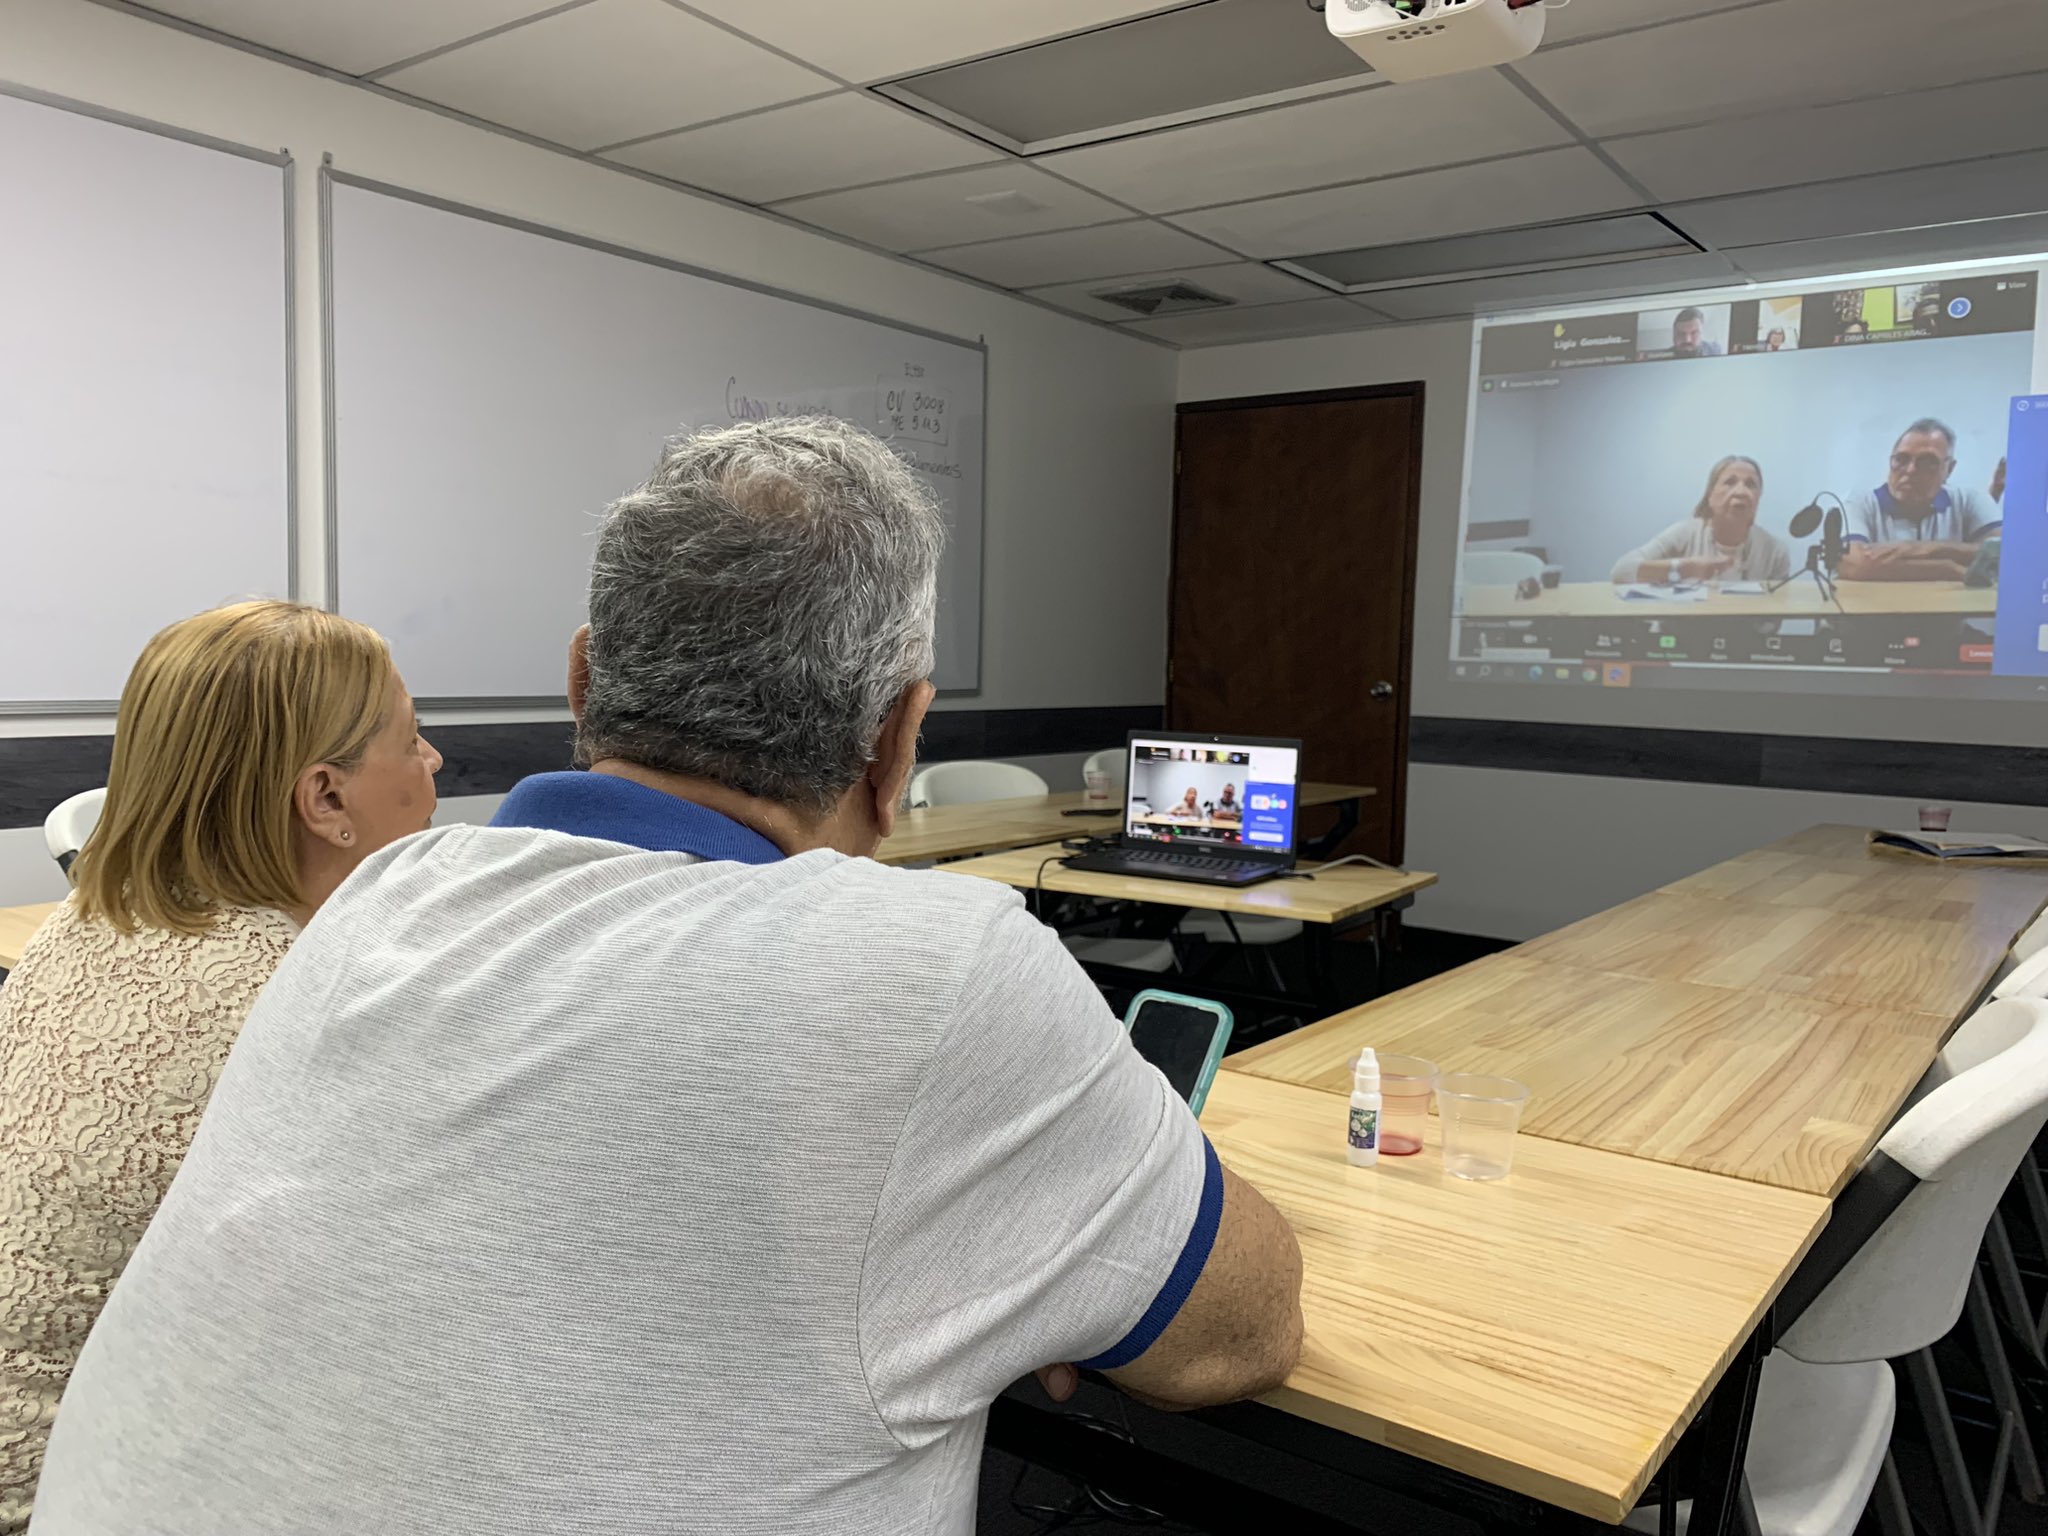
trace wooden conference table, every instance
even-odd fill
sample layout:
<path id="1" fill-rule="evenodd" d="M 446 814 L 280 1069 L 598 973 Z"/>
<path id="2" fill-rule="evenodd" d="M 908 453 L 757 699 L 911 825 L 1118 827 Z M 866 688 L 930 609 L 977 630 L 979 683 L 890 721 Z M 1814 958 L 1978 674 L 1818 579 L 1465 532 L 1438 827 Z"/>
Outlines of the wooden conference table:
<path id="1" fill-rule="evenodd" d="M 1202 1119 L 1220 1154 L 1289 1217 L 1305 1253 L 1303 1359 L 1286 1386 L 1228 1420 L 1238 1433 L 1284 1448 L 1321 1425 L 1342 1433 L 1308 1456 L 1399 1492 L 1402 1478 L 1466 1479 L 1610 1524 L 1621 1520 L 1685 1432 L 1723 1452 L 1722 1502 L 1739 1458 L 1769 1308 L 1827 1222 L 1830 1206 L 1947 1037 L 1976 1002 L 2015 935 L 2048 903 L 2048 869 L 1935 864 L 1871 854 L 1861 828 L 1818 827 L 1736 858 L 1577 924 L 1225 1059 Z M 1523 1079 L 1533 1090 L 1510 1178 L 1476 1185 L 1443 1174 L 1435 1136 L 1420 1157 L 1351 1169 L 1342 1145 L 1350 1060 L 1363 1045 Z M 1507 1523 L 1543 1524 L 1525 1509 Z"/>
<path id="2" fill-rule="evenodd" d="M 1014 799 L 911 809 L 899 814 L 896 830 L 882 845 L 876 859 L 888 865 L 929 862 L 1120 830 L 1120 803 L 1088 802 L 1081 790 Z M 1354 802 L 1377 793 L 1368 786 L 1305 782 L 1299 786 L 1299 803 L 1302 810 Z M 1103 816 L 1069 816 L 1065 812 L 1091 807 L 1117 813 Z"/>
<path id="3" fill-rule="evenodd" d="M 1609 582 L 1565 583 L 1523 600 L 1509 584 L 1463 588 L 1460 613 L 1463 618 L 1521 619 L 1622 617 L 1670 619 L 1767 618 L 1813 617 L 1836 614 L 1914 616 L 1933 614 L 1990 616 L 1995 612 L 1996 588 L 1969 588 L 1958 582 L 1836 582 L 1839 608 L 1824 595 L 1815 581 L 1802 577 L 1770 593 L 1728 593 L 1712 591 L 1704 598 L 1689 600 L 1623 598 Z"/>

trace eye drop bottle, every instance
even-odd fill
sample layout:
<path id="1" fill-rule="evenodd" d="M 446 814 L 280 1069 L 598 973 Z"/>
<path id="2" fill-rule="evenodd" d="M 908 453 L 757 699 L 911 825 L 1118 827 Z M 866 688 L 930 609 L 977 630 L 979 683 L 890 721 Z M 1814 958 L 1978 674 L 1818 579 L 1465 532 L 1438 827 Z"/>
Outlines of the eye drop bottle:
<path id="1" fill-rule="evenodd" d="M 1363 1050 L 1354 1065 L 1353 1091 L 1349 1102 L 1347 1148 L 1349 1162 L 1355 1166 L 1374 1166 L 1379 1158 L 1379 1137 L 1382 1102 L 1380 1072 L 1374 1049 L 1368 1047 Z"/>

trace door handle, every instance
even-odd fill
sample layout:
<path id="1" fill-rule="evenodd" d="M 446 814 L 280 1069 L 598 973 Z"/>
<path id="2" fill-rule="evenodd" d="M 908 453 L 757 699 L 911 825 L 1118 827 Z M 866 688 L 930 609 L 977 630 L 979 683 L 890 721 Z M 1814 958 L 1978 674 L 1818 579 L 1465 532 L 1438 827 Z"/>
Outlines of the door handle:
<path id="1" fill-rule="evenodd" d="M 1383 680 L 1372 685 L 1369 691 L 1371 697 L 1376 700 L 1384 700 L 1392 697 L 1395 691 L 1391 682 Z"/>

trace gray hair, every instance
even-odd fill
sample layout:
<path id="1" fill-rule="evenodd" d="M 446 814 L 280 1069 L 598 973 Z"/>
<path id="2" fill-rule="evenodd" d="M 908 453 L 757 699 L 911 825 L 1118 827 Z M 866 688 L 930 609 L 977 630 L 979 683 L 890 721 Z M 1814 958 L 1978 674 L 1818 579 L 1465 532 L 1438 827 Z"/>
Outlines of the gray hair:
<path id="1" fill-rule="evenodd" d="M 1955 431 L 1940 419 L 1924 417 L 1913 421 L 1895 440 L 1894 446 L 1906 436 L 1919 434 L 1924 435 L 1932 434 L 1942 436 L 1948 445 L 1948 453 L 1953 457 L 1957 439 Z"/>
<path id="2" fill-rule="evenodd" d="M 944 514 L 907 466 L 878 439 L 837 419 L 806 417 L 751 422 L 689 434 L 668 443 L 649 481 L 612 504 L 599 537 L 590 584 L 589 688 L 576 753 L 584 764 L 612 757 L 713 782 L 810 813 L 827 812 L 868 769 L 883 721 L 904 690 L 932 670 L 938 564 L 944 540 Z"/>

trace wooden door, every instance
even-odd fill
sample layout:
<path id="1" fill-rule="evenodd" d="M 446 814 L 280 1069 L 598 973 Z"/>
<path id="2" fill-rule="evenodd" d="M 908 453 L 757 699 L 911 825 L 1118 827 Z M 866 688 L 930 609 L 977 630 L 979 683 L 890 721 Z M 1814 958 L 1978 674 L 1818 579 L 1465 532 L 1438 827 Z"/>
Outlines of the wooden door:
<path id="1" fill-rule="evenodd" d="M 1300 737 L 1304 779 L 1370 784 L 1378 792 L 1362 806 L 1359 830 L 1342 848 L 1398 863 L 1402 853 L 1423 395 L 1419 383 L 1359 390 L 1182 405 L 1179 411 L 1167 717 L 1170 729 Z M 1328 826 L 1331 812 L 1304 818 L 1310 835 Z"/>

